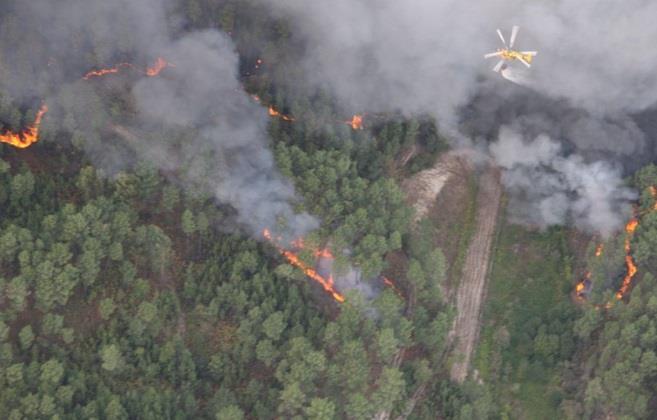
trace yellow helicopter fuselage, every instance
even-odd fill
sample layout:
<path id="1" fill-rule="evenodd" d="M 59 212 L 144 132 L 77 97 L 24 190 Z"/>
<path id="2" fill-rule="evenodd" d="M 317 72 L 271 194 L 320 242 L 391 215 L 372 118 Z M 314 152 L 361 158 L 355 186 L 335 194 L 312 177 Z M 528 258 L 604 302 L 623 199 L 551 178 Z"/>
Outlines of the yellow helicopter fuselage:
<path id="1" fill-rule="evenodd" d="M 520 52 L 512 50 L 504 49 L 502 49 L 498 50 L 502 53 L 500 57 L 503 59 L 508 61 L 520 59 L 521 58 L 529 64 L 531 64 L 531 63 L 533 56 L 530 54 L 523 54 Z"/>

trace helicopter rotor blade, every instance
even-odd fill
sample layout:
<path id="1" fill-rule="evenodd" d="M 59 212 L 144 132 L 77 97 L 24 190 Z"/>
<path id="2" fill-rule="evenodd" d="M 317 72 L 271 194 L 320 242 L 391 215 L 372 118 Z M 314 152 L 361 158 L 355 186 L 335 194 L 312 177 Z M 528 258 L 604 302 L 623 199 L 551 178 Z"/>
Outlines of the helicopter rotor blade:
<path id="1" fill-rule="evenodd" d="M 519 26 L 514 25 L 512 28 L 512 31 L 510 39 L 509 48 L 512 48 L 514 44 L 519 30 Z"/>
<path id="2" fill-rule="evenodd" d="M 497 29 L 497 33 L 500 38 L 505 46 L 506 46 L 506 42 L 504 38 L 500 29 Z"/>
<path id="3" fill-rule="evenodd" d="M 537 51 L 522 51 L 521 53 L 525 55 L 535 56 L 537 55 Z"/>
<path id="4" fill-rule="evenodd" d="M 504 64 L 504 60 L 500 60 L 495 66 L 492 70 L 492 71 L 497 72 L 499 72 Z"/>
<path id="5" fill-rule="evenodd" d="M 500 51 L 496 52 L 489 53 L 484 55 L 484 58 L 490 58 L 502 55 L 502 52 Z"/>

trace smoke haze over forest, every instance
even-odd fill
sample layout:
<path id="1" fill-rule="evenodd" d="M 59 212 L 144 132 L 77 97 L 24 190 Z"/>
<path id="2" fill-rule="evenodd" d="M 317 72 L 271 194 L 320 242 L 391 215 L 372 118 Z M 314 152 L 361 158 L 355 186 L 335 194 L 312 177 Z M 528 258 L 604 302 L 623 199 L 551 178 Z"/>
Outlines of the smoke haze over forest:
<path id="1" fill-rule="evenodd" d="M 512 211 L 522 220 L 543 225 L 585 219 L 587 229 L 607 233 L 619 227 L 629 210 L 628 199 L 632 197 L 621 184 L 622 168 L 637 167 L 627 162 L 652 154 L 650 133 L 644 133 L 630 116 L 647 109 L 657 101 L 657 53 L 650 46 L 657 33 L 650 21 L 657 13 L 657 5 L 637 0 L 626 2 L 541 2 L 469 2 L 412 0 L 408 2 L 339 0 L 329 3 L 294 0 L 276 1 L 258 0 L 276 15 L 290 22 L 292 36 L 305 46 L 302 64 L 309 85 L 329 90 L 346 109 L 433 115 L 458 144 L 463 137 L 473 137 L 478 148 L 497 159 L 507 140 L 503 127 L 510 126 L 532 156 L 531 174 L 540 188 L 529 191 L 514 181 L 516 165 L 505 165 L 507 183 L 517 199 Z M 165 0 L 116 1 L 112 2 L 67 0 L 56 4 L 44 0 L 12 3 L 22 21 L 3 28 L 0 49 L 7 63 L 2 74 L 7 89 L 16 99 L 53 98 L 55 117 L 75 120 L 87 137 L 85 146 L 93 159 L 111 171 L 119 170 L 137 153 L 163 169 L 184 169 L 182 179 L 213 192 L 220 201 L 233 203 L 253 234 L 274 223 L 277 215 L 296 220 L 289 224 L 298 235 L 317 225 L 308 215 L 294 216 L 289 203 L 295 199 L 292 186 L 278 175 L 267 144 L 265 111 L 243 94 L 237 73 L 238 59 L 229 37 L 216 31 L 185 34 L 185 23 L 174 11 L 178 4 Z M 125 59 L 146 63 L 163 54 L 175 64 L 163 79 L 142 79 L 133 86 L 137 129 L 195 127 L 194 133 L 186 133 L 183 147 L 147 141 L 131 148 L 100 143 L 95 133 L 109 123 L 88 116 L 92 113 L 105 114 L 94 90 L 77 79 L 91 58 L 100 64 Z M 521 26 L 517 47 L 540 51 L 528 76 L 532 84 L 522 88 L 497 79 L 481 56 L 500 46 L 494 30 L 499 27 L 507 36 L 513 23 Z M 34 28 L 34 33 L 19 36 L 41 37 L 49 48 L 38 51 L 15 48 L 20 27 Z M 533 146 L 540 135 L 550 136 L 550 142 L 562 145 L 547 162 Z M 579 162 L 580 182 L 564 182 L 555 191 L 553 179 L 572 179 L 572 175 L 560 162 Z M 533 207 L 553 200 L 557 209 L 537 218 Z M 593 216 L 593 208 L 610 208 L 609 217 Z M 49 58 L 55 64 L 43 66 Z"/>
<path id="2" fill-rule="evenodd" d="M 70 124 L 82 132 L 86 149 L 92 160 L 111 173 L 124 169 L 134 158 L 135 153 L 157 168 L 177 174 L 178 180 L 212 194 L 222 203 L 230 203 L 238 212 L 238 221 L 257 237 L 264 228 L 277 229 L 282 220 L 285 224 L 285 235 L 296 237 L 319 225 L 307 214 L 294 214 L 292 207 L 295 196 L 292 184 L 277 172 L 271 151 L 267 147 L 266 110 L 253 102 L 243 90 L 238 77 L 238 58 L 233 44 L 227 35 L 215 30 L 187 33 L 180 31 L 181 21 L 170 11 L 174 4 L 165 0 L 116 1 L 112 2 L 67 0 L 56 4 L 46 1 L 16 2 L 17 12 L 25 19 L 21 25 L 36 28 L 49 49 L 42 51 L 17 50 L 11 42 L 18 34 L 2 37 L 3 56 L 11 60 L 12 54 L 29 55 L 34 67 L 30 69 L 8 69 L 6 81 L 9 91 L 20 100 L 41 97 L 54 104 L 52 116 L 76 121 Z M 129 87 L 134 97 L 135 120 L 130 122 L 131 128 L 139 132 L 168 132 L 168 136 L 150 137 L 146 134 L 127 148 L 99 141 L 97 132 L 112 125 L 102 107 L 100 98 L 87 82 L 78 78 L 88 70 L 90 57 L 100 65 L 122 61 L 149 63 L 163 55 L 172 65 L 163 77 L 142 78 Z M 54 64 L 47 68 L 43 65 L 48 59 Z M 16 28 L 4 28 L 8 33 Z"/>
<path id="3" fill-rule="evenodd" d="M 629 115 L 645 110 L 657 101 L 657 51 L 650 47 L 657 36 L 657 29 L 650 22 L 657 13 L 657 4 L 638 0 L 620 3 L 591 1 L 571 2 L 474 1 L 470 2 L 413 0 L 408 2 L 343 0 L 327 3 L 296 0 L 262 1 L 274 10 L 292 19 L 293 33 L 306 43 L 305 69 L 312 83 L 328 89 L 349 106 L 362 109 L 432 114 L 455 137 L 460 137 L 459 128 L 466 124 L 469 134 L 481 138 L 480 146 L 485 150 L 489 141 L 505 142 L 503 126 L 511 124 L 526 144 L 525 153 L 538 154 L 532 147 L 536 136 L 544 133 L 565 146 L 558 151 L 559 161 L 585 162 L 586 182 L 566 183 L 556 191 L 552 187 L 554 179 L 573 179 L 563 165 L 542 161 L 539 153 L 533 160 L 542 163 L 530 169 L 540 189 L 531 192 L 510 180 L 516 179 L 511 166 L 505 179 L 512 190 L 524 190 L 512 209 L 523 220 L 544 225 L 585 218 L 587 229 L 607 233 L 619 227 L 630 210 L 626 200 L 631 196 L 622 186 L 620 165 L 633 169 L 646 162 L 653 148 L 647 145 L 649 140 Z M 539 51 L 535 64 L 524 77 L 531 82 L 528 87 L 519 88 L 497 78 L 490 70 L 495 61 L 484 62 L 482 56 L 501 45 L 494 29 L 501 28 L 507 38 L 513 24 L 521 26 L 516 46 L 520 49 Z M 528 199 L 537 197 L 544 203 L 554 197 L 560 210 L 539 218 L 531 211 L 538 203 Z M 591 215 L 599 206 L 619 211 L 609 218 Z M 493 146 L 494 156 L 502 149 L 498 146 Z M 461 109 L 469 108 L 464 119 Z"/>

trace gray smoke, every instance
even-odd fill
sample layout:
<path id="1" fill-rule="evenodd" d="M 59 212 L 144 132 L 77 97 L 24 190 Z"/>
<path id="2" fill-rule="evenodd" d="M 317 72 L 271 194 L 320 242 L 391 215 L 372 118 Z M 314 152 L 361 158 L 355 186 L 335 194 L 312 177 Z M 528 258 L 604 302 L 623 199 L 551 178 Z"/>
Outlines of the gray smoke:
<path id="1" fill-rule="evenodd" d="M 251 234 L 259 236 L 266 227 L 287 238 L 299 236 L 318 226 L 317 220 L 306 214 L 295 214 L 292 208 L 295 197 L 293 186 L 279 174 L 268 146 L 266 111 L 251 100 L 243 90 L 238 78 L 238 58 L 231 40 L 225 35 L 213 30 L 184 34 L 179 31 L 180 24 L 171 13 L 167 0 L 64 0 L 56 3 L 40 0 L 15 4 L 19 14 L 52 47 L 48 52 L 56 64 L 49 77 L 50 94 L 48 101 L 54 109 L 53 114 L 69 122 L 73 132 L 79 131 L 84 139 L 83 144 L 95 161 L 111 172 L 123 169 L 135 156 L 172 175 L 185 187 L 211 193 L 220 203 L 229 203 L 237 212 L 237 219 Z M 128 60 L 144 67 L 159 56 L 173 64 L 158 77 L 108 78 L 101 81 L 82 81 L 78 78 L 87 71 L 90 56 L 103 65 Z M 134 116 L 124 127 L 108 116 L 102 105 L 103 96 L 92 86 L 113 88 L 131 93 Z M 102 130 L 118 133 L 121 141 L 102 143 L 98 134 Z M 30 95 L 32 90 L 15 85 L 14 94 Z M 29 86 L 30 73 L 23 75 L 23 85 Z"/>
<path id="2" fill-rule="evenodd" d="M 349 266 L 342 272 L 338 270 L 334 266 L 335 259 L 321 256 L 317 261 L 316 268 L 319 274 L 328 279 L 333 279 L 335 287 L 338 291 L 357 290 L 366 301 L 371 301 L 378 295 L 379 291 L 374 289 L 372 282 L 363 277 L 361 268 Z"/>
<path id="3" fill-rule="evenodd" d="M 465 2 L 450 0 L 337 0 L 330 2 L 309 2 L 302 0 L 260 0 L 275 12 L 290 18 L 295 34 L 303 39 L 307 47 L 303 64 L 313 82 L 329 87 L 345 102 L 369 108 L 387 109 L 391 107 L 409 112 L 433 110 L 444 120 L 450 120 L 458 106 L 465 105 L 477 89 L 478 77 L 493 67 L 494 61 L 484 61 L 482 55 L 501 46 L 494 29 L 501 28 L 507 37 L 513 23 L 522 26 L 515 48 L 539 50 L 532 72 L 536 90 L 549 96 L 567 98 L 575 104 L 603 113 L 641 110 L 657 102 L 657 76 L 653 73 L 657 60 L 657 50 L 651 47 L 657 36 L 657 27 L 650 23 L 657 14 L 657 3 L 641 0 L 621 2 L 585 0 L 576 2 L 569 1 L 531 2 L 516 0 L 491 1 L 477 0 Z"/>
<path id="4" fill-rule="evenodd" d="M 608 162 L 602 161 L 587 162 L 578 154 L 564 155 L 561 144 L 543 134 L 527 142 L 522 134 L 514 128 L 503 126 L 500 131 L 498 140 L 490 145 L 490 152 L 500 166 L 505 169 L 503 180 L 514 201 L 522 200 L 523 205 L 511 205 L 510 209 L 512 218 L 537 224 L 543 227 L 570 221 L 580 229 L 599 232 L 606 237 L 616 229 L 619 218 L 629 216 L 631 212 L 627 205 L 628 200 L 637 199 L 636 194 L 624 186 L 620 174 L 620 168 L 611 166 Z"/>
<path id="5" fill-rule="evenodd" d="M 539 134 L 545 134 L 560 145 L 547 165 L 536 160 L 522 166 L 532 173 L 534 185 L 531 190 L 515 181 L 515 168 L 505 178 L 521 214 L 528 214 L 524 221 L 537 222 L 534 215 L 541 214 L 540 224 L 560 223 L 570 219 L 602 232 L 608 232 L 621 225 L 629 197 L 622 185 L 620 163 L 630 170 L 650 158 L 651 133 L 643 133 L 630 115 L 647 109 L 657 101 L 657 50 L 652 45 L 657 36 L 657 27 L 650 22 L 657 14 L 657 3 L 641 0 L 621 2 L 584 0 L 576 2 L 570 1 L 530 2 L 515 0 L 490 1 L 420 0 L 337 0 L 330 2 L 309 2 L 301 0 L 260 0 L 276 13 L 289 19 L 294 33 L 305 45 L 303 64 L 309 84 L 331 90 L 345 106 L 368 111 L 400 111 L 407 114 L 428 113 L 435 116 L 444 130 L 502 144 L 505 140 L 497 135 L 501 125 L 512 124 L 525 143 L 532 145 Z M 521 50 L 539 50 L 533 68 L 521 81 L 531 87 L 519 87 L 503 80 L 489 70 L 496 61 L 484 61 L 482 55 L 500 46 L 494 29 L 501 28 L 507 37 L 514 23 L 522 27 L 515 47 Z M 560 196 L 554 196 L 555 177 L 552 170 L 568 181 Z M 593 190 L 594 180 L 607 179 L 608 188 Z M 561 204 L 550 207 L 543 197 L 553 197 Z M 593 214 L 600 208 L 606 209 L 604 216 Z M 546 208 L 543 212 L 533 212 L 539 204 Z M 504 148 L 498 145 L 496 159 Z"/>

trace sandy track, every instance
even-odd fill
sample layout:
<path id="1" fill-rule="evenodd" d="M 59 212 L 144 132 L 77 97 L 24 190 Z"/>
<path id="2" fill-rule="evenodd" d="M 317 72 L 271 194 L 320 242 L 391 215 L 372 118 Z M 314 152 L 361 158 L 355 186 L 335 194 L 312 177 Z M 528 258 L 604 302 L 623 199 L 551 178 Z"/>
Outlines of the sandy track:
<path id="1" fill-rule="evenodd" d="M 491 248 L 495 233 L 502 191 L 499 171 L 493 167 L 489 167 L 480 175 L 477 203 L 476 227 L 464 261 L 461 279 L 457 293 L 456 300 L 457 315 L 450 336 L 456 340 L 455 351 L 456 360 L 451 369 L 451 379 L 460 383 L 464 381 L 468 373 L 471 357 L 479 334 L 481 309 L 486 288 Z"/>
<path id="2" fill-rule="evenodd" d="M 447 181 L 455 172 L 454 168 L 457 164 L 456 159 L 452 154 L 448 153 L 439 158 L 435 165 L 431 168 L 422 171 L 416 174 L 402 184 L 402 189 L 407 192 L 408 199 L 415 209 L 414 222 L 426 216 L 431 206 L 435 201 Z"/>

